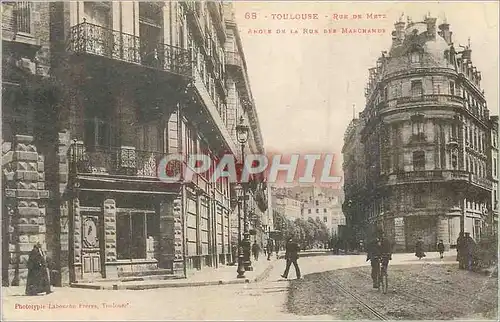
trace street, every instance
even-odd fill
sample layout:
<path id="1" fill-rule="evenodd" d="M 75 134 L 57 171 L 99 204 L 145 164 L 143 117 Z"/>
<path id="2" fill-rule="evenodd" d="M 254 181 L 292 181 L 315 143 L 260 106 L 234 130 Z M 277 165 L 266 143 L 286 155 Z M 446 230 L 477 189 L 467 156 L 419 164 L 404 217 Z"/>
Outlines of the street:
<path id="1" fill-rule="evenodd" d="M 288 282 L 281 278 L 285 262 L 277 261 L 267 280 L 258 283 L 197 287 L 169 288 L 138 291 L 102 291 L 66 288 L 56 288 L 54 293 L 47 296 L 29 297 L 24 296 L 21 288 L 3 288 L 3 318 L 7 320 L 61 320 L 65 319 L 90 320 L 117 320 L 121 319 L 138 320 L 154 319 L 227 320 L 239 319 L 252 320 L 280 320 L 385 319 L 405 320 L 410 319 L 444 319 L 471 318 L 494 319 L 497 313 L 497 280 L 490 277 L 458 270 L 453 250 L 442 260 L 432 253 L 420 261 L 411 254 L 395 254 L 389 268 L 389 292 L 385 295 L 371 288 L 370 271 L 365 255 L 350 255 L 305 257 L 298 260 L 305 279 L 296 280 L 292 268 Z"/>

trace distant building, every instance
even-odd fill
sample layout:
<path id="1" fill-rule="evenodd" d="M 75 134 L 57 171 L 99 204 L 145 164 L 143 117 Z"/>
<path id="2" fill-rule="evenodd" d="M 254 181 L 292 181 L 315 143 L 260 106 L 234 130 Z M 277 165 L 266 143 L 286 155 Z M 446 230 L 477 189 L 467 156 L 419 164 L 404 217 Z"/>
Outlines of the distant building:
<path id="1" fill-rule="evenodd" d="M 278 190 L 273 190 L 272 195 L 272 208 L 276 210 L 280 213 L 284 215 L 288 219 L 292 221 L 301 217 L 302 202 L 300 200 L 294 199 L 282 193 Z"/>

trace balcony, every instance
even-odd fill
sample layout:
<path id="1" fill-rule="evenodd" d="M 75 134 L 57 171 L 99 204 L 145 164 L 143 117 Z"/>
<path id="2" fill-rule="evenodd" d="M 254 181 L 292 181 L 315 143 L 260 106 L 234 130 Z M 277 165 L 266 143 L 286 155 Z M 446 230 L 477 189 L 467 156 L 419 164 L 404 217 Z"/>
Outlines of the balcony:
<path id="1" fill-rule="evenodd" d="M 492 190 L 492 182 L 488 179 L 479 177 L 469 172 L 458 170 L 426 170 L 424 171 L 411 171 L 395 173 L 385 176 L 381 183 L 389 185 L 405 184 L 409 184 L 423 182 L 466 182 L 486 190 Z"/>
<path id="2" fill-rule="evenodd" d="M 192 77 L 192 64 L 190 54 L 188 50 L 178 47 L 159 43 L 154 46 L 148 46 L 148 50 L 146 50 L 146 42 L 139 37 L 83 21 L 84 22 L 72 27 L 70 32 L 69 45 L 69 51 L 78 54 L 84 54 L 103 57 L 110 59 L 143 66 L 185 77 Z"/>
<path id="3" fill-rule="evenodd" d="M 396 100 L 397 105 L 401 105 L 405 104 L 418 102 L 419 103 L 423 102 L 434 103 L 454 103 L 459 105 L 463 107 L 466 101 L 461 97 L 453 95 L 439 94 L 430 94 L 428 95 L 421 95 L 402 97 L 389 100 L 390 101 Z"/>
<path id="4" fill-rule="evenodd" d="M 226 38 L 225 26 L 223 8 L 222 1 L 208 1 L 206 3 L 209 11 L 212 16 L 214 21 L 216 25 L 216 31 L 218 35 L 222 42 L 225 42 Z"/>
<path id="5" fill-rule="evenodd" d="M 78 156 L 76 164 L 76 170 L 78 174 L 90 174 L 108 176 L 112 176 L 116 175 L 157 178 L 157 168 L 160 161 L 164 156 L 162 152 L 144 151 L 138 150 L 133 147 L 121 146 L 123 147 L 93 147 L 82 153 Z"/>
<path id="6" fill-rule="evenodd" d="M 230 65 L 235 66 L 242 69 L 244 68 L 240 53 L 236 52 L 228 52 L 230 51 L 226 52 L 226 65 Z"/>

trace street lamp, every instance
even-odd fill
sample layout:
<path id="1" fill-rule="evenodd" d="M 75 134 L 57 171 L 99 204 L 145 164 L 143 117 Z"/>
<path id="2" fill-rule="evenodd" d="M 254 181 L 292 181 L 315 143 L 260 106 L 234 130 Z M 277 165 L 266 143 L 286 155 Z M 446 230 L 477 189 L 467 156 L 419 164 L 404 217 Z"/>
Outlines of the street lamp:
<path id="1" fill-rule="evenodd" d="M 245 270 L 243 264 L 244 259 L 242 247 L 241 230 L 241 212 L 240 199 L 241 195 L 239 187 L 236 191 L 237 200 L 238 214 L 238 257 L 237 274 L 238 272 L 237 278 L 245 278 Z"/>
<path id="2" fill-rule="evenodd" d="M 244 236 L 243 240 L 241 244 L 243 249 L 243 265 L 246 271 L 251 271 L 253 270 L 250 258 L 250 250 L 249 227 L 247 209 L 247 191 L 248 185 L 241 181 L 241 185 L 243 189 L 243 201 L 244 223 Z M 237 139 L 241 146 L 241 158 L 243 167 L 242 170 L 244 169 L 245 165 L 245 155 L 244 151 L 245 145 L 248 140 L 249 132 L 249 127 L 245 123 L 243 116 L 241 116 L 239 122 L 239 123 L 236 127 L 236 131 Z"/>

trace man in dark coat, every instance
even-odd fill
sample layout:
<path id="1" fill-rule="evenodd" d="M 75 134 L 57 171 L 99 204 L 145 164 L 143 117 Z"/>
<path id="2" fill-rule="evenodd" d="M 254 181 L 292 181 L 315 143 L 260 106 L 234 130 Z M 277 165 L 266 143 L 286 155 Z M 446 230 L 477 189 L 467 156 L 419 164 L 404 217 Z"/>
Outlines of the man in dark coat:
<path id="1" fill-rule="evenodd" d="M 273 252 L 274 248 L 273 240 L 271 239 L 269 239 L 266 246 L 267 252 L 267 260 L 269 261 L 271 260 L 271 256 Z"/>
<path id="2" fill-rule="evenodd" d="M 257 261 L 259 256 L 260 251 L 260 247 L 257 243 L 257 241 L 256 240 L 252 246 L 252 253 L 255 261 Z"/>
<path id="3" fill-rule="evenodd" d="M 457 239 L 457 260 L 459 263 L 459 269 L 465 269 L 466 263 L 465 265 L 466 259 L 465 241 L 464 232 L 462 231 Z"/>
<path id="4" fill-rule="evenodd" d="M 301 278 L 301 274 L 300 269 L 297 262 L 298 258 L 298 253 L 300 249 L 299 245 L 292 239 L 294 238 L 289 238 L 289 239 L 286 245 L 286 251 L 285 255 L 286 263 L 286 267 L 284 272 L 282 276 L 283 278 L 287 278 L 291 264 L 293 264 L 295 268 L 296 276 L 297 280 Z"/>
<path id="5" fill-rule="evenodd" d="M 373 288 L 379 288 L 380 263 L 387 269 L 388 263 L 392 258 L 392 254 L 390 242 L 385 237 L 383 232 L 379 231 L 376 238 L 370 242 L 367 246 L 367 257 L 366 261 L 371 260 L 371 275 L 373 284 Z"/>
<path id="6" fill-rule="evenodd" d="M 470 235 L 470 233 L 465 233 L 465 249 L 466 255 L 465 253 L 466 259 L 466 267 L 468 270 L 472 270 L 474 254 L 475 252 L 476 244 L 474 240 Z"/>
<path id="7" fill-rule="evenodd" d="M 27 283 L 25 291 L 26 295 L 36 295 L 39 293 L 46 292 L 46 294 L 51 294 L 50 285 L 50 278 L 49 271 L 47 265 L 47 260 L 44 252 L 40 243 L 37 243 L 33 248 L 30 253 L 29 258 L 27 263 L 28 269 Z"/>

